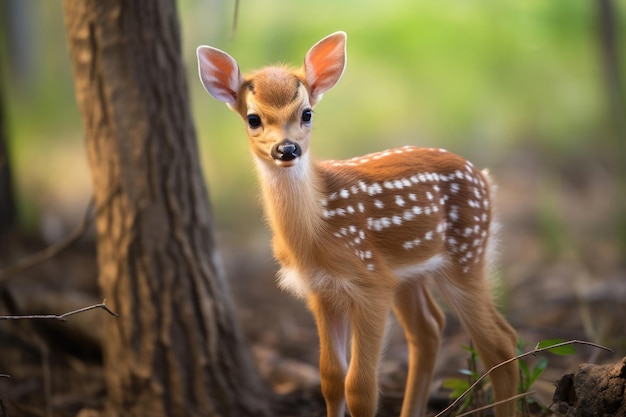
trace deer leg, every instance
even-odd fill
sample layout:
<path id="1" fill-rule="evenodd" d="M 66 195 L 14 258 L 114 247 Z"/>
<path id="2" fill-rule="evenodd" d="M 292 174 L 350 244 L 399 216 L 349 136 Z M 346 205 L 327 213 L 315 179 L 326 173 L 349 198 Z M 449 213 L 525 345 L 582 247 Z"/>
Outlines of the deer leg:
<path id="1" fill-rule="evenodd" d="M 376 412 L 378 397 L 378 386 L 377 371 L 382 348 L 386 323 L 391 306 L 391 297 L 385 298 L 374 295 L 370 297 L 363 297 L 359 305 L 354 305 L 351 310 L 352 320 L 352 344 L 350 364 L 346 382 L 346 395 L 348 409 L 352 417 L 373 417 Z"/>
<path id="2" fill-rule="evenodd" d="M 406 283 L 399 287 L 394 297 L 394 312 L 404 330 L 408 342 L 409 362 L 408 373 L 401 415 L 403 417 L 415 417 L 425 415 L 428 398 L 429 388 L 436 359 L 440 346 L 441 336 L 445 321 L 444 315 L 427 288 L 424 281 Z"/>
<path id="3" fill-rule="evenodd" d="M 320 374 L 322 391 L 326 404 L 328 417 L 343 417 L 345 413 L 345 379 L 347 371 L 347 348 L 349 324 L 349 317 L 347 312 L 319 296 L 309 296 L 309 306 L 315 317 L 318 329 L 320 344 Z"/>
<path id="4" fill-rule="evenodd" d="M 483 272 L 474 274 L 463 275 L 453 283 L 441 283 L 441 292 L 457 313 L 463 325 L 469 333 L 486 370 L 515 356 L 516 352 L 517 338 L 515 331 L 505 320 L 496 309 L 490 289 Z M 518 380 L 519 376 L 517 362 L 513 362 L 492 372 L 490 376 L 496 401 L 506 400 L 517 394 Z M 510 401 L 495 407 L 496 417 L 510 417 L 515 415 L 516 409 L 516 401 Z"/>

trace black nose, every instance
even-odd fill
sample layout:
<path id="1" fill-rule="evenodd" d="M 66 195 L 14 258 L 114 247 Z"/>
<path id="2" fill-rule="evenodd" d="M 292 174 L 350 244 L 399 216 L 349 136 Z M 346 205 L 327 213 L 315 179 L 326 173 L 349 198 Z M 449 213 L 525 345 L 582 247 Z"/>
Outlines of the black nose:
<path id="1" fill-rule="evenodd" d="M 287 161 L 291 161 L 301 156 L 302 152 L 301 148 L 298 144 L 287 139 L 286 139 L 273 147 L 271 153 L 272 158 L 276 160 Z"/>

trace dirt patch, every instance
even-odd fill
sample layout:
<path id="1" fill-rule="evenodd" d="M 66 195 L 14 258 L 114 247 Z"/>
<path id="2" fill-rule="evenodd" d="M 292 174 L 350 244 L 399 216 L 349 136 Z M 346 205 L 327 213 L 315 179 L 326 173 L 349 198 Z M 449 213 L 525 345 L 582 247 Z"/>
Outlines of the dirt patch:
<path id="1" fill-rule="evenodd" d="M 567 417 L 596 416 L 600 417 L 609 416 L 622 417 L 626 416 L 626 358 L 623 358 L 619 363 L 607 365 L 582 364 L 572 373 L 565 374 L 558 382 L 553 401 L 557 405 L 556 415 Z"/>

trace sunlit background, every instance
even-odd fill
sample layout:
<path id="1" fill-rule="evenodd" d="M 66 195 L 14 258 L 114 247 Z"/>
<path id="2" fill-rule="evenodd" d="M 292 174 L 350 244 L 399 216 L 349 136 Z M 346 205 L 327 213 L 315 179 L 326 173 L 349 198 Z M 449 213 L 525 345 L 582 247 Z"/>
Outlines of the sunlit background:
<path id="1" fill-rule="evenodd" d="M 348 32 L 348 68 L 341 82 L 316 109 L 313 149 L 317 157 L 339 158 L 406 144 L 446 147 L 485 166 L 493 166 L 523 147 L 545 155 L 546 163 L 585 156 L 599 146 L 612 146 L 606 81 L 603 72 L 596 7 L 593 1 L 550 0 L 498 1 L 492 0 L 392 1 L 241 1 L 236 30 L 233 34 L 234 1 L 179 1 L 186 66 L 203 163 L 218 221 L 226 227 L 256 227 L 258 223 L 257 194 L 243 127 L 237 116 L 205 93 L 196 77 L 195 47 L 205 43 L 225 50 L 238 59 L 243 72 L 274 62 L 300 64 L 307 49 L 320 38 L 339 29 Z M 64 37 L 61 2 L 26 2 L 14 18 L 14 35 L 3 64 L 11 155 L 22 220 L 32 230 L 45 225 L 52 234 L 82 210 L 91 190 L 79 116 L 74 100 L 69 59 Z M 625 3 L 617 1 L 619 23 L 623 28 Z M 622 68 L 626 68 L 626 54 L 622 54 Z"/>

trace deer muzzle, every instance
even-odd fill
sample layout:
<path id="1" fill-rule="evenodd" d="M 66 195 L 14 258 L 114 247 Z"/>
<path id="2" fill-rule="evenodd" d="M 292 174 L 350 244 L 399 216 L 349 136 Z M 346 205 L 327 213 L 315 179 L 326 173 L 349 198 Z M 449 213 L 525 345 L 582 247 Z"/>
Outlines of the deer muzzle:
<path id="1" fill-rule="evenodd" d="M 272 148 L 271 153 L 271 157 L 276 161 L 288 162 L 294 160 L 302 155 L 302 148 L 296 143 L 287 139 L 277 144 Z"/>

